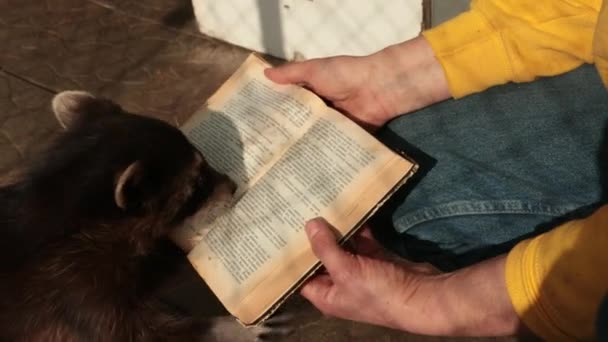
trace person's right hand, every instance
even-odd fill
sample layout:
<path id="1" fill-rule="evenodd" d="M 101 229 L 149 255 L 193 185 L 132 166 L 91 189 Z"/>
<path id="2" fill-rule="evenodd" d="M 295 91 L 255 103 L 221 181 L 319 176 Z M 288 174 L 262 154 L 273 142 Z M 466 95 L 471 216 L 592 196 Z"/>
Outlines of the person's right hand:
<path id="1" fill-rule="evenodd" d="M 373 129 L 381 126 L 397 115 L 404 114 L 450 97 L 447 82 L 442 68 L 427 41 L 422 36 L 409 41 L 389 47 L 377 53 L 363 57 L 354 57 L 340 56 L 289 63 L 278 67 L 266 69 L 265 73 L 268 78 L 280 84 L 294 83 L 303 85 L 326 99 L 356 122 L 369 129 Z"/>

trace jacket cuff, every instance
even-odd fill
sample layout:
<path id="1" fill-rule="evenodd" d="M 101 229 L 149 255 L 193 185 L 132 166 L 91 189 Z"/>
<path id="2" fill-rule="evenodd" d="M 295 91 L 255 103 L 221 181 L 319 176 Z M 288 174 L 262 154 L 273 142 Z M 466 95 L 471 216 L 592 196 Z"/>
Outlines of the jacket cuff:
<path id="1" fill-rule="evenodd" d="M 458 98 L 487 89 L 492 86 L 506 83 L 513 80 L 513 73 L 506 50 L 499 33 L 491 27 L 481 12 L 473 9 L 458 16 L 436 27 L 421 33 L 430 44 L 446 75 L 451 93 L 454 98 Z"/>

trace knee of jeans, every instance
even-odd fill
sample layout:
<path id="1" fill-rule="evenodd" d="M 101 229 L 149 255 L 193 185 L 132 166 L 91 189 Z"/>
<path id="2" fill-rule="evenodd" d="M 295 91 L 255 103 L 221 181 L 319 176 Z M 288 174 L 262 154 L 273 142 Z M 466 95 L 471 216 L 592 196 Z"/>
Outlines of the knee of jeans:
<path id="1" fill-rule="evenodd" d="M 441 250 L 457 255 L 473 250 L 501 244 L 533 234 L 539 224 L 550 219 L 545 216 L 522 214 L 495 214 L 491 215 L 475 214 L 436 219 L 423 222 L 403 231 L 405 235 L 416 240 L 423 241 Z"/>
<path id="2" fill-rule="evenodd" d="M 458 254 L 465 253 L 472 250 L 502 244 L 530 236 L 550 228 L 557 218 L 562 217 L 576 209 L 578 205 L 522 200 L 470 200 L 466 201 L 453 201 L 429 206 L 413 210 L 406 210 L 407 205 L 397 209 L 393 216 L 393 224 L 398 233 L 413 240 L 423 241 L 428 245 L 432 245 L 435 250 L 444 250 L 451 253 Z"/>
<path id="3" fill-rule="evenodd" d="M 483 214 L 478 214 L 457 215 L 426 220 L 411 226 L 404 227 L 398 219 L 395 223 L 395 227 L 400 234 L 400 241 L 395 241 L 393 249 L 400 254 L 413 260 L 429 262 L 444 270 L 450 270 L 466 266 L 507 252 L 520 241 L 537 235 L 553 227 L 557 217 L 551 215 L 534 213 L 517 213 Z"/>

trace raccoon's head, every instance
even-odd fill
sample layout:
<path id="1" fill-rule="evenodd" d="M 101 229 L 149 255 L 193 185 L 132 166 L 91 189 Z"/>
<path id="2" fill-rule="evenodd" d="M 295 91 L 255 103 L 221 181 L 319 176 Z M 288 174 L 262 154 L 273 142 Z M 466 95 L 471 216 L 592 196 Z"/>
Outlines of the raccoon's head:
<path id="1" fill-rule="evenodd" d="M 79 91 L 65 91 L 55 96 L 52 103 L 55 114 L 64 131 L 56 142 L 31 171 L 32 188 L 38 189 L 38 200 L 46 201 L 50 209 L 63 216 L 66 222 L 115 224 L 121 221 L 133 223 L 128 233 L 135 239 L 155 238 L 165 234 L 172 228 L 182 223 L 184 219 L 199 209 L 216 201 L 228 201 L 235 189 L 234 184 L 225 176 L 216 172 L 178 129 L 162 121 L 125 112 L 121 107 L 107 99 L 97 98 L 88 93 Z"/>

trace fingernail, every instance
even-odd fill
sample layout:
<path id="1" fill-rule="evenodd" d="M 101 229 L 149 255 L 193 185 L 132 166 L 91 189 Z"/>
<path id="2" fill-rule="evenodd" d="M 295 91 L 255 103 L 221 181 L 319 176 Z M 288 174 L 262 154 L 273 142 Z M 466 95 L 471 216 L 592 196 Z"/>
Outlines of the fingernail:
<path id="1" fill-rule="evenodd" d="M 313 237 L 320 231 L 320 225 L 321 225 L 323 221 L 324 220 L 320 218 L 316 218 L 311 220 L 306 224 L 305 229 L 308 236 L 312 238 Z"/>

